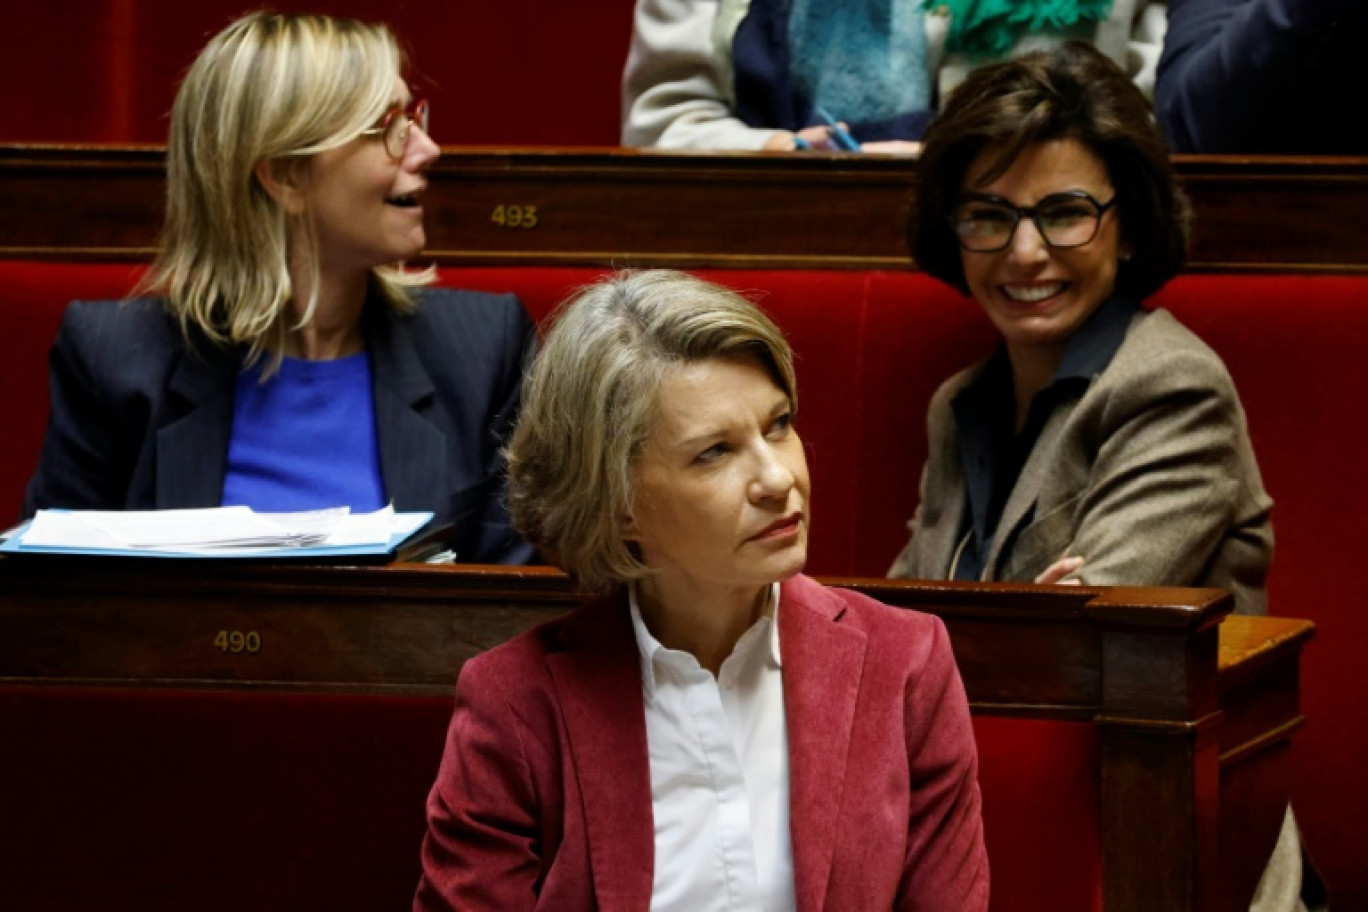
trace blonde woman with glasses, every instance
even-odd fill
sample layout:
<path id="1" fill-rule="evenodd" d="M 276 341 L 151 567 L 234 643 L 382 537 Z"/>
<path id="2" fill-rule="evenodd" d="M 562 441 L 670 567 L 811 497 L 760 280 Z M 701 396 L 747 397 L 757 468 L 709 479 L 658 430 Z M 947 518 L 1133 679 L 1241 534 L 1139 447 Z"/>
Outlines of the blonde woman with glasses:
<path id="1" fill-rule="evenodd" d="M 142 288 L 149 296 L 123 302 L 76 302 L 68 310 L 51 356 L 52 411 L 40 463 L 27 491 L 25 508 L 151 509 L 244 504 L 267 511 L 339 506 L 431 511 L 453 526 L 451 545 L 463 561 L 526 562 L 533 552 L 512 533 L 502 505 L 501 442 L 517 413 L 524 362 L 536 343 L 533 326 L 515 297 L 423 288 L 434 275 L 399 268 L 425 246 L 422 201 L 438 148 L 428 134 L 428 104 L 413 97 L 402 76 L 403 56 L 387 27 L 325 16 L 256 13 L 237 20 L 212 39 L 190 68 L 174 102 L 167 148 L 167 206 L 161 251 Z"/>

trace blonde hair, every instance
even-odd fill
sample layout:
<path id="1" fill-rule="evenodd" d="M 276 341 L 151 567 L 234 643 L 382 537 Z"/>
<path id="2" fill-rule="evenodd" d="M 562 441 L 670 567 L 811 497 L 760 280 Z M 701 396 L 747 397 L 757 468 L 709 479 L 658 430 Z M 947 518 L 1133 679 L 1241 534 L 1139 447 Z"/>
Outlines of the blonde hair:
<path id="1" fill-rule="evenodd" d="M 219 344 L 248 344 L 248 361 L 270 354 L 268 372 L 278 365 L 290 327 L 290 234 L 301 232 L 315 296 L 319 270 L 317 243 L 308 217 L 290 217 L 261 184 L 255 172 L 260 162 L 304 158 L 344 145 L 377 122 L 391 106 L 395 80 L 404 58 L 386 26 L 324 16 L 254 13 L 239 19 L 211 39 L 187 72 L 173 105 L 167 148 L 167 200 L 160 252 L 140 292 L 162 293 L 188 337 L 193 326 Z M 432 282 L 432 270 L 409 274 L 391 266 L 373 269 L 373 284 L 389 304 L 401 312 L 412 309 L 411 287 Z M 316 300 L 310 298 L 300 318 L 301 325 L 311 319 Z"/>
<path id="2" fill-rule="evenodd" d="M 674 270 L 622 272 L 582 289 L 560 307 L 553 325 L 523 387 L 521 414 L 507 451 L 509 512 L 516 529 L 588 592 L 602 592 L 650 573 L 634 548 L 622 537 L 620 523 L 631 512 L 635 488 L 634 462 L 651 429 L 662 378 L 671 368 L 714 357 L 753 356 L 765 366 L 796 410 L 797 392 L 791 352 L 779 329 L 753 304 L 731 290 Z"/>

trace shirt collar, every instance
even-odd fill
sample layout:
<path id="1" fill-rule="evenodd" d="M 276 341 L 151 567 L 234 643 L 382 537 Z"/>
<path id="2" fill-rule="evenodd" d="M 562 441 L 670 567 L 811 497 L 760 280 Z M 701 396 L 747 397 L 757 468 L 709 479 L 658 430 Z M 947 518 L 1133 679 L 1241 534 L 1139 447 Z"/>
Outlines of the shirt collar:
<path id="1" fill-rule="evenodd" d="M 655 662 L 657 655 L 670 651 L 659 642 L 647 628 L 641 616 L 637 595 L 637 587 L 634 582 L 628 586 L 629 610 L 639 655 L 644 695 L 648 702 L 653 698 L 656 686 Z M 761 616 L 747 632 L 749 633 L 762 625 L 766 625 L 768 659 L 776 669 L 782 668 L 778 620 L 780 605 L 780 583 L 776 582 L 772 584 L 770 596 Z"/>
<path id="2" fill-rule="evenodd" d="M 1107 367 L 1124 341 L 1131 319 L 1139 308 L 1133 301 L 1114 295 L 1104 301 L 1070 337 L 1047 390 L 1063 381 L 1076 380 L 1089 381 Z M 960 422 L 980 420 L 984 415 L 1010 416 L 1012 377 L 1010 361 L 1004 343 L 999 345 L 978 375 L 960 391 L 951 403 Z"/>
<path id="3" fill-rule="evenodd" d="M 1101 303 L 1093 314 L 1070 336 L 1052 380 L 1052 384 L 1067 379 L 1089 380 L 1104 371 L 1122 344 L 1132 318 L 1139 308 L 1137 304 L 1125 298 L 1114 295 Z"/>

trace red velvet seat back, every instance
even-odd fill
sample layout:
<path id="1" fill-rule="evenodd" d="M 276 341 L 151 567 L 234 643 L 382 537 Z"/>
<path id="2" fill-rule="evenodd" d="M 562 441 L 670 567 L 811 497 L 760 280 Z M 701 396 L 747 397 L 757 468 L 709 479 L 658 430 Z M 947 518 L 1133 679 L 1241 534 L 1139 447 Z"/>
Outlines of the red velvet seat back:
<path id="1" fill-rule="evenodd" d="M 1086 722 L 975 716 L 973 722 L 979 753 L 985 836 L 991 870 L 991 909 L 995 912 L 1064 912 L 1090 912 L 1101 909 L 1102 869 L 1099 805 L 1099 738 L 1095 726 Z"/>
<path id="2" fill-rule="evenodd" d="M 0 858 L 0 893 L 4 908 L 40 912 L 103 909 L 134 912 L 407 909 L 417 882 L 425 802 L 440 756 L 451 707 L 450 699 L 169 692 L 152 690 L 98 691 L 0 687 L 0 715 L 6 743 L 0 747 L 0 825 L 6 835 Z"/>
<path id="3" fill-rule="evenodd" d="M 438 143 L 513 146 L 613 146 L 619 141 L 618 91 L 632 28 L 633 0 L 597 0 L 592 5 L 525 0 L 454 5 L 448 0 L 405 0 L 380 5 L 372 0 L 279 0 L 267 4 L 235 0 L 108 0 L 82 3 L 0 3 L 0 33 L 13 37 L 8 52 L 0 57 L 0 82 L 17 89 L 0 94 L 0 142 L 164 143 L 169 112 L 180 79 L 208 38 L 248 10 L 266 8 L 283 12 L 314 12 L 388 23 L 409 55 L 412 90 L 433 101 L 432 132 Z M 60 41 L 61 66 L 51 60 L 55 41 Z"/>
<path id="4" fill-rule="evenodd" d="M 0 447 L 0 528 L 6 528 L 18 518 L 27 481 L 36 465 L 49 408 L 47 357 L 66 305 L 75 299 L 117 299 L 126 296 L 144 272 L 142 265 L 0 260 L 0 427 L 4 427 L 5 445 Z"/>
<path id="5" fill-rule="evenodd" d="M 417 881 L 425 799 L 436 771 L 452 703 L 447 699 L 0 687 L 0 719 L 7 743 L 0 750 L 0 820 L 8 837 L 0 861 L 6 908 L 40 912 L 95 908 L 135 912 L 405 908 Z M 996 912 L 1089 912 L 1095 908 L 1101 879 L 1095 772 L 1096 733 L 1087 723 L 975 718 Z"/>
<path id="6" fill-rule="evenodd" d="M 1368 641 L 1368 595 L 1356 571 L 1368 536 L 1363 529 L 1368 513 L 1368 411 L 1363 398 L 1368 386 L 1368 277 L 1290 276 L 1190 276 L 1171 283 L 1156 299 L 1215 349 L 1227 363 L 1244 404 L 1266 488 L 1274 500 L 1275 555 L 1269 584 L 1270 614 L 1315 620 L 1318 630 L 1302 665 L 1302 707 L 1310 722 L 1294 741 L 1298 770 L 1293 787 L 1293 803 L 1311 849 L 1333 892 L 1335 908 L 1368 908 L 1368 779 L 1362 773 L 1368 761 L 1368 712 L 1363 711 L 1365 645 Z"/>
<path id="7" fill-rule="evenodd" d="M 991 349 L 992 332 L 973 304 L 919 273 L 794 270 L 700 270 L 698 274 L 743 292 L 764 308 L 785 333 L 795 353 L 799 393 L 798 429 L 806 445 L 813 490 L 813 523 L 808 570 L 814 574 L 883 576 L 906 537 L 905 524 L 916 504 L 919 475 L 925 454 L 925 407 L 935 387 L 955 370 Z M 443 269 L 441 283 L 484 290 L 516 290 L 534 317 L 541 321 L 568 292 L 606 272 L 593 268 L 473 267 Z"/>

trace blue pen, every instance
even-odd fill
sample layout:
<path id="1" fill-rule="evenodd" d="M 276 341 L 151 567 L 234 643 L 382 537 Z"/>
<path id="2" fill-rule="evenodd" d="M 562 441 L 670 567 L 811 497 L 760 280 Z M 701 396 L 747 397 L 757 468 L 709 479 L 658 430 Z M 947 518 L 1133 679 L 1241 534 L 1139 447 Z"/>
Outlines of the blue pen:
<path id="1" fill-rule="evenodd" d="M 860 151 L 862 146 L 827 112 L 822 107 L 816 107 L 815 113 L 830 129 L 832 138 L 837 147 L 845 151 Z"/>

